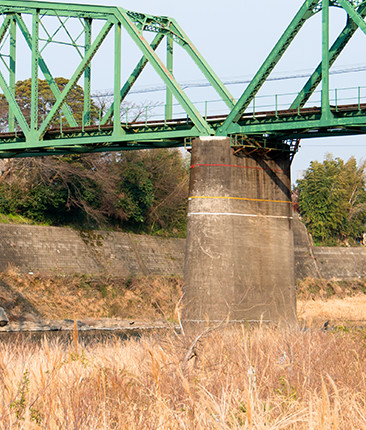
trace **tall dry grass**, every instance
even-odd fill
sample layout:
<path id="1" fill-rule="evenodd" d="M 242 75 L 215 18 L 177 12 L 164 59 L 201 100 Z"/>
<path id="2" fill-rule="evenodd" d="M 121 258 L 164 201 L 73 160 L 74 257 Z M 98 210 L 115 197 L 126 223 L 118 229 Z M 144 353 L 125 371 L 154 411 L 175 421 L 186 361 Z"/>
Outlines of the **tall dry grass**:
<path id="1" fill-rule="evenodd" d="M 44 340 L 41 344 L 5 342 L 0 343 L 0 429 L 141 429 L 146 430 L 205 429 L 366 429 L 366 333 L 361 331 L 348 333 L 313 331 L 279 331 L 268 328 L 251 329 L 239 327 L 212 332 L 195 342 L 197 334 L 177 335 L 173 333 L 123 342 L 115 340 L 110 343 L 78 346 L 76 339 L 70 346 Z"/>
<path id="2" fill-rule="evenodd" d="M 334 297 L 328 299 L 302 300 L 297 300 L 297 314 L 299 319 L 311 323 L 323 322 L 330 320 L 334 326 L 334 324 L 344 324 L 359 323 L 364 324 L 366 320 L 366 295 L 356 295 L 358 296 L 344 298 Z"/>
<path id="3" fill-rule="evenodd" d="M 297 314 L 299 319 L 309 325 L 318 325 L 328 320 L 333 324 L 341 325 L 344 324 L 348 325 L 363 324 L 366 322 L 366 279 L 331 280 L 312 278 L 308 278 L 297 282 Z"/>

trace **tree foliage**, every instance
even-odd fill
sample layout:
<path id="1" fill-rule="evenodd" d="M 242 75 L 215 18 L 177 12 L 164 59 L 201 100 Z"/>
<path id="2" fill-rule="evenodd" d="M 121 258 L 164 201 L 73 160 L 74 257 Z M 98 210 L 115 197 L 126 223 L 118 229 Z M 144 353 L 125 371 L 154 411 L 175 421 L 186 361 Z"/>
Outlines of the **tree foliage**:
<path id="1" fill-rule="evenodd" d="M 0 213 L 20 215 L 36 221 L 53 225 L 74 225 L 87 228 L 96 227 L 115 227 L 132 231 L 182 236 L 185 232 L 186 212 L 188 185 L 188 172 L 181 152 L 177 150 L 157 149 L 124 153 L 60 157 L 29 158 L 9 161 L 4 173 L 0 178 Z"/>
<path id="2" fill-rule="evenodd" d="M 38 79 L 38 120 L 40 124 L 50 111 L 55 103 L 56 99 L 46 80 Z M 27 122 L 30 124 L 31 104 L 31 79 L 16 82 L 15 91 L 16 100 Z M 80 85 L 75 84 L 66 99 L 66 103 L 70 106 L 73 115 L 77 123 L 81 126 L 84 108 L 84 92 Z M 3 93 L 0 96 L 0 124 L 2 129 L 7 128 L 8 114 L 8 104 Z M 51 127 L 59 127 L 62 120 L 62 126 L 69 125 L 61 111 L 51 123 Z M 99 107 L 91 100 L 91 122 L 95 122 L 99 117 Z M 69 80 L 58 76 L 55 81 L 60 91 L 64 90 Z"/>
<path id="3" fill-rule="evenodd" d="M 316 161 L 312 162 L 303 179 L 298 181 L 298 203 L 299 211 L 305 223 L 315 242 L 328 245 L 354 243 L 366 229 L 366 162 L 362 163 L 358 166 L 356 160 L 352 157 L 347 162 L 329 155 L 323 163 Z"/>
<path id="4" fill-rule="evenodd" d="M 127 229 L 131 231 L 183 236 L 185 232 L 188 185 L 188 170 L 182 153 L 177 150 L 156 149 L 152 150 L 82 155 L 58 156 L 8 160 L 0 180 L 0 213 L 20 215 L 36 221 L 56 225 L 73 225 L 86 228 L 107 227 Z M 39 121 L 49 112 L 56 101 L 46 80 L 39 80 Z M 17 82 L 16 89 L 17 101 L 25 117 L 29 121 L 31 90 L 31 80 Z M 84 101 L 83 89 L 76 84 L 67 100 L 76 121 L 80 124 L 82 120 Z M 91 122 L 95 124 L 99 117 L 99 110 L 105 111 L 109 106 L 105 99 L 102 104 L 98 98 L 91 106 Z M 7 104 L 3 95 L 0 95 L 0 128 L 7 129 Z M 55 81 L 62 92 L 69 80 L 57 77 Z M 61 117 L 62 123 L 66 126 L 66 119 L 61 114 L 53 121 L 53 126 L 59 126 Z M 138 117 L 139 112 L 138 106 L 133 106 L 134 116 Z"/>

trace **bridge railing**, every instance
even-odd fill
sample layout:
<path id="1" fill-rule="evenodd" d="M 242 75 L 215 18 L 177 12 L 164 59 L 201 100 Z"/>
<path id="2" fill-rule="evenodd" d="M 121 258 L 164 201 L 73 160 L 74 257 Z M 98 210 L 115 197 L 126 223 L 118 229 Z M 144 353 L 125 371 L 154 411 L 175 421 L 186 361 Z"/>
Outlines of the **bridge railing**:
<path id="1" fill-rule="evenodd" d="M 270 112 L 275 113 L 288 110 L 293 100 L 298 96 L 298 92 L 288 92 L 277 94 L 267 94 L 256 96 L 246 110 L 246 114 L 255 117 L 257 113 Z M 366 103 L 366 86 L 359 86 L 357 87 L 336 88 L 330 89 L 330 101 L 331 107 L 337 111 L 338 107 L 342 105 L 357 105 L 361 110 L 361 106 Z M 208 100 L 192 102 L 196 108 L 204 118 L 225 117 L 230 111 L 221 99 L 210 99 Z M 139 116 L 139 121 L 161 121 L 164 117 L 165 103 L 147 105 L 141 108 L 141 113 Z M 305 106 L 306 107 L 320 107 L 322 94 L 321 90 L 315 92 Z M 173 119 L 178 119 L 185 118 L 186 114 L 178 103 L 173 103 Z M 125 108 L 122 121 L 126 123 L 132 120 L 133 115 L 131 108 Z"/>
<path id="2" fill-rule="evenodd" d="M 125 126 L 135 122 L 141 123 L 162 122 L 166 123 L 165 116 L 166 104 L 162 103 L 147 102 L 138 104 L 129 103 L 121 108 L 121 125 Z M 297 92 L 289 92 L 287 93 L 260 95 L 255 97 L 247 109 L 245 115 L 254 119 L 257 115 L 269 112 L 273 115 L 288 110 L 291 103 L 298 94 Z M 330 90 L 330 104 L 333 110 L 337 112 L 339 106 L 349 105 L 362 110 L 362 105 L 366 104 L 366 86 L 359 86 L 355 87 L 335 88 Z M 224 117 L 229 113 L 229 109 L 221 99 L 211 99 L 209 100 L 193 102 L 198 112 L 206 119 L 218 117 Z M 181 107 L 180 103 L 173 103 L 172 108 L 172 120 L 188 118 L 186 113 Z M 321 91 L 315 91 L 305 106 L 309 108 L 321 106 Z M 61 130 L 66 127 L 66 121 L 61 111 L 52 126 Z M 105 109 L 99 109 L 95 116 L 93 125 L 100 125 L 105 112 Z M 0 132 L 9 132 L 7 119 L 3 117 Z M 25 112 L 24 117 L 29 124 L 31 120 L 31 114 Z M 84 128 L 82 124 L 79 124 L 80 128 Z M 99 95 L 91 96 L 97 98 Z"/>

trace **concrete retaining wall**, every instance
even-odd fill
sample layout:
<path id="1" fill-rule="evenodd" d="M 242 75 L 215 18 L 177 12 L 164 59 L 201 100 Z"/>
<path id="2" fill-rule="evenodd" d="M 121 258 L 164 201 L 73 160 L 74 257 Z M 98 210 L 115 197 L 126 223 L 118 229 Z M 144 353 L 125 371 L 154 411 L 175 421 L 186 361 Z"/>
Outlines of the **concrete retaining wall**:
<path id="1" fill-rule="evenodd" d="M 185 244 L 185 239 L 168 239 L 114 232 L 80 232 L 66 228 L 0 224 L 0 271 L 6 270 L 9 263 L 18 267 L 20 271 L 25 272 L 96 273 L 104 273 L 126 277 L 152 274 L 183 275 L 183 268 Z M 344 279 L 356 277 L 366 277 L 366 248 L 334 248 L 312 247 L 305 228 L 296 218 L 294 224 L 295 258 L 295 270 L 296 278 L 300 279 L 307 276 Z"/>
<path id="2" fill-rule="evenodd" d="M 326 279 L 339 279 L 362 278 L 366 277 L 366 247 L 351 248 L 335 247 L 314 247 L 304 225 L 295 215 L 293 228 L 295 249 L 295 275 L 296 279 L 302 279 L 306 277 L 322 277 Z"/>
<path id="3" fill-rule="evenodd" d="M 138 275 L 161 274 L 169 275 L 183 273 L 185 239 L 168 239 L 115 232 L 103 232 L 99 231 L 87 232 L 81 232 L 67 228 L 32 226 L 20 225 L 20 226 L 0 224 L 0 271 L 5 270 L 9 263 L 15 265 L 23 272 L 35 272 L 39 271 L 48 272 L 75 273 L 104 273 L 126 277 Z"/>

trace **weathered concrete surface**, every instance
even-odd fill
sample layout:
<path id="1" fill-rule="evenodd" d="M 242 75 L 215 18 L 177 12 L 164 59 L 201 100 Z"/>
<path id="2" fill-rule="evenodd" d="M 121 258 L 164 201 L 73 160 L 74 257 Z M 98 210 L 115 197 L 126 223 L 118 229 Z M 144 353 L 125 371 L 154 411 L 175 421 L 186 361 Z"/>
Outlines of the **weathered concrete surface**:
<path id="1" fill-rule="evenodd" d="M 98 274 L 103 273 L 126 277 L 150 274 L 183 275 L 185 239 L 169 239 L 116 232 L 95 231 L 91 232 L 80 232 L 69 228 L 0 224 L 0 271 L 5 271 L 10 263 L 15 266 L 22 272 L 66 273 L 83 273 Z M 348 279 L 358 277 L 366 277 L 366 248 L 313 247 L 303 224 L 295 216 L 293 222 L 295 258 L 295 279 L 301 279 L 308 277 L 322 277 L 326 279 Z"/>
<path id="2" fill-rule="evenodd" d="M 319 268 L 319 272 L 323 278 L 328 279 L 336 278 L 339 279 L 343 279 L 362 278 L 366 277 L 366 249 L 361 247 L 357 248 L 322 247 L 313 247 L 312 250 L 316 263 Z"/>
<path id="3" fill-rule="evenodd" d="M 315 277 L 319 278 L 323 277 L 320 271 L 321 270 L 314 256 L 312 240 L 311 239 L 304 224 L 300 220 L 298 215 L 294 213 L 293 222 L 294 252 L 295 252 L 295 279 L 303 279 L 307 277 Z"/>
<path id="4" fill-rule="evenodd" d="M 22 272 L 92 273 L 103 273 L 127 277 L 139 275 L 160 274 L 183 274 L 184 248 L 185 241 L 181 239 L 168 239 L 149 236 L 135 235 L 117 232 L 105 232 L 101 231 L 81 232 L 68 228 L 0 224 L 0 271 L 6 270 L 9 264 L 15 265 Z"/>
<path id="5" fill-rule="evenodd" d="M 229 139 L 212 138 L 208 139 L 198 139 L 193 142 L 188 223 L 184 277 L 184 320 L 198 322 L 206 320 L 219 321 L 229 316 L 231 321 L 267 321 L 276 323 L 293 324 L 296 319 L 293 239 L 292 232 L 292 210 L 290 202 L 290 163 L 287 155 L 276 153 L 277 158 L 246 156 L 234 156 Z"/>
<path id="6" fill-rule="evenodd" d="M 298 214 L 294 218 L 294 230 L 295 260 L 295 278 L 300 280 L 309 277 L 314 277 L 328 279 L 336 279 L 340 280 L 345 279 L 362 278 L 366 278 L 366 247 L 318 247 L 314 246 L 305 226 L 300 220 Z"/>

